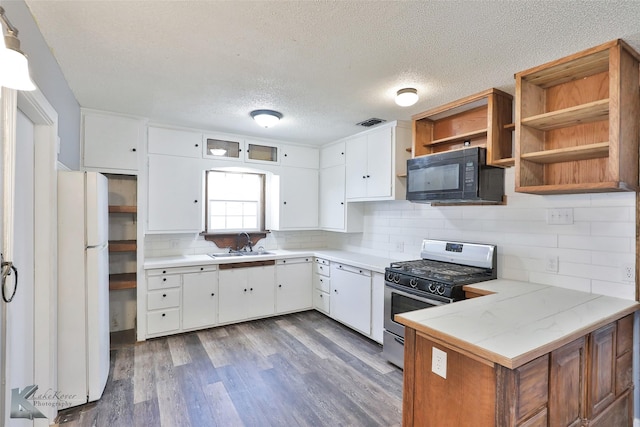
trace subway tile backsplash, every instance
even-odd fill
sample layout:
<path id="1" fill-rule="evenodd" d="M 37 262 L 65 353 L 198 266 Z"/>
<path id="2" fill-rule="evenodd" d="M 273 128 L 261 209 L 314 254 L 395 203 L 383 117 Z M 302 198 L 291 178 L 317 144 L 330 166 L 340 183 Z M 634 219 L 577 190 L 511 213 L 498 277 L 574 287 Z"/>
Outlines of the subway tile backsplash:
<path id="1" fill-rule="evenodd" d="M 514 193 L 514 168 L 508 168 L 505 175 L 507 206 L 459 206 L 435 207 L 401 201 L 365 202 L 364 233 L 347 234 L 319 231 L 273 232 L 257 244 L 267 249 L 301 249 L 334 248 L 397 259 L 414 259 L 419 257 L 420 243 L 425 238 L 493 243 L 498 246 L 498 274 L 500 278 L 528 281 L 630 299 L 635 298 L 635 283 L 624 279 L 623 266 L 635 263 L 635 193 L 610 193 L 542 196 Z M 148 235 L 145 240 L 146 257 L 209 253 L 218 249 L 198 235 L 184 235 Z M 574 223 L 565 225 L 547 225 L 548 209 L 572 208 Z M 545 269 L 548 256 L 558 256 L 558 272 L 551 272 Z"/>

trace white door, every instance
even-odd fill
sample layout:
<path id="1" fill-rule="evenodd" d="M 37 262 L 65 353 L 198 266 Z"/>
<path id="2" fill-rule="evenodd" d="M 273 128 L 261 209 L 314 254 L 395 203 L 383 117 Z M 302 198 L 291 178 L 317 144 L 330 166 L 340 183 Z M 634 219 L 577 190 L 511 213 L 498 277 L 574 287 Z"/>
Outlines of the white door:
<path id="1" fill-rule="evenodd" d="M 14 229 L 14 247 L 13 262 L 19 273 L 18 289 L 12 302 L 6 305 L 7 312 L 7 383 L 6 390 L 10 401 L 11 389 L 18 388 L 22 390 L 26 387 L 34 384 L 34 255 L 34 125 L 19 109 L 17 113 L 16 147 Z M 7 426 L 33 426 L 33 421 L 9 418 Z"/>

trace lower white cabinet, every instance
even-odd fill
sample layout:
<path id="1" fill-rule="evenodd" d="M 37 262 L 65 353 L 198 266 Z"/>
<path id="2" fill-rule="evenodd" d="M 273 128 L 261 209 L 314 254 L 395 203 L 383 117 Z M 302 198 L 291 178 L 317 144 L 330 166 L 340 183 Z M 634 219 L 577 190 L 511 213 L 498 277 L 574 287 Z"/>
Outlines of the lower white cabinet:
<path id="1" fill-rule="evenodd" d="M 275 311 L 275 265 L 264 265 L 248 267 L 238 267 L 240 264 L 221 264 L 219 274 L 219 323 L 229 323 L 272 315 Z"/>
<path id="2" fill-rule="evenodd" d="M 182 280 L 183 303 L 182 318 L 182 329 L 191 329 L 208 327 L 217 323 L 218 298 L 218 274 L 216 266 L 209 266 L 207 267 L 199 267 L 197 272 L 184 274 Z"/>
<path id="3" fill-rule="evenodd" d="M 368 336 L 371 334 L 371 271 L 339 263 L 331 262 L 331 293 L 330 316 L 335 319 L 359 331 Z"/>
<path id="4" fill-rule="evenodd" d="M 146 315 L 147 319 L 147 336 L 156 336 L 180 332 L 180 320 L 181 276 L 180 271 L 176 269 L 158 269 L 147 271 L 147 311 Z"/>
<path id="5" fill-rule="evenodd" d="M 276 314 L 284 313 L 303 310 L 312 308 L 312 285 L 311 276 L 312 266 L 311 257 L 296 258 L 276 260 Z"/>

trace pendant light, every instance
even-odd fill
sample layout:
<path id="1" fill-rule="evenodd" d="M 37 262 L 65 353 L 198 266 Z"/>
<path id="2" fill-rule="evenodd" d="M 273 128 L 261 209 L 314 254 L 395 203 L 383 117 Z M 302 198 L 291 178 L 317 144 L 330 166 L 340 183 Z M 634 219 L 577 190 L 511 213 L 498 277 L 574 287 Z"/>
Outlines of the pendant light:
<path id="1" fill-rule="evenodd" d="M 0 43 L 0 85 L 12 89 L 29 91 L 37 89 L 29 76 L 28 61 L 26 56 L 20 49 L 20 41 L 18 38 L 18 30 L 9 21 L 5 14 L 5 10 L 0 5 L 0 28 L 3 28 L 2 35 L 2 43 Z M 6 28 L 6 36 L 4 33 L 3 23 Z"/>
<path id="2" fill-rule="evenodd" d="M 272 110 L 262 109 L 260 110 L 255 110 L 250 113 L 251 116 L 256 122 L 259 125 L 266 128 L 272 127 L 279 123 L 280 119 L 283 117 L 282 113 Z"/>

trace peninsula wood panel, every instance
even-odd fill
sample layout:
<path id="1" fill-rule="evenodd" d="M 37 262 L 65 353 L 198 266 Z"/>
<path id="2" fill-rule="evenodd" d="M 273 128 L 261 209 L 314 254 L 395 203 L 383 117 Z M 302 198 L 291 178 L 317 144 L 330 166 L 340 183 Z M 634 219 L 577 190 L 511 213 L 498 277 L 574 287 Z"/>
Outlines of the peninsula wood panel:
<path id="1" fill-rule="evenodd" d="M 587 408 L 588 412 L 587 416 L 592 419 L 615 400 L 616 346 L 616 322 L 594 331 L 590 336 L 589 355 L 590 360 L 588 368 L 589 374 L 588 403 Z"/>
<path id="2" fill-rule="evenodd" d="M 551 353 L 550 368 L 549 413 L 549 426 L 576 427 L 582 425 L 582 420 L 585 416 L 584 404 L 585 400 L 586 358 L 586 337 L 582 337 L 556 350 Z"/>

